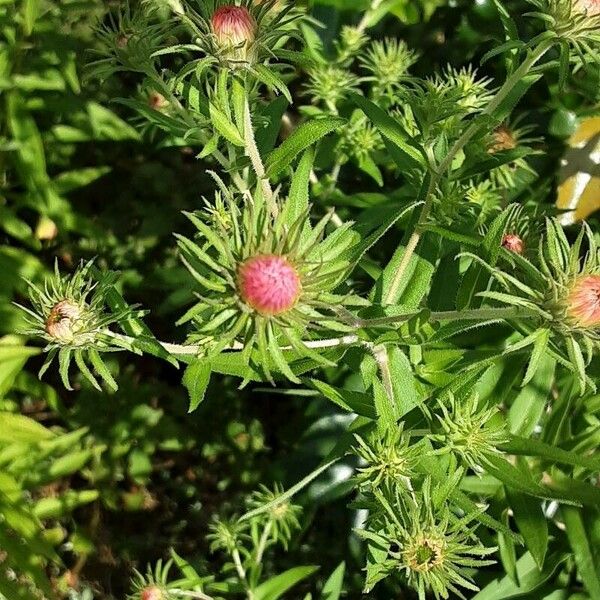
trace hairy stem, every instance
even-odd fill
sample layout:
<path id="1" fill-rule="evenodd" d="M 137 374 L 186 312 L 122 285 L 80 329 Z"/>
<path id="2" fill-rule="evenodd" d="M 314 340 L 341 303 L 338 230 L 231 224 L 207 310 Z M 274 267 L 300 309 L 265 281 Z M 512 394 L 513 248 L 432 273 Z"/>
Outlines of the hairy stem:
<path id="1" fill-rule="evenodd" d="M 413 233 L 409 239 L 401 261 L 384 298 L 383 304 L 393 304 L 403 282 L 404 276 L 419 243 L 433 206 L 434 196 L 440 182 L 458 154 L 486 124 L 488 119 L 501 105 L 509 95 L 517 83 L 524 78 L 549 50 L 554 44 L 555 40 L 545 40 L 529 53 L 527 57 L 523 62 L 506 81 L 496 95 L 482 112 L 480 116 L 475 118 L 451 148 L 445 158 L 433 172 L 425 197 L 423 206 Z"/>
<path id="2" fill-rule="evenodd" d="M 256 557 L 256 564 L 259 565 L 262 561 L 262 560 L 271 531 L 272 527 L 272 522 L 268 522 L 263 531 L 261 536 L 257 550 Z"/>
<path id="3" fill-rule="evenodd" d="M 428 318 L 428 322 L 461 321 L 481 321 L 517 319 L 530 319 L 540 317 L 535 311 L 520 307 L 512 308 L 484 308 L 459 311 L 453 311 L 431 312 Z M 420 315 L 424 311 L 416 311 L 399 315 L 370 319 L 364 319 L 345 315 L 341 318 L 357 329 L 372 327 L 400 324 Z M 350 334 L 345 336 L 320 340 L 305 341 L 304 345 L 311 349 L 325 349 L 351 345 L 365 343 L 358 335 Z M 170 354 L 176 356 L 198 356 L 203 349 L 203 345 L 183 345 L 159 341 L 160 345 Z M 135 345 L 135 338 L 107 330 L 102 332 L 109 338 L 123 347 L 129 349 Z M 227 350 L 240 351 L 244 349 L 244 344 L 235 341 Z M 294 350 L 290 347 L 285 347 L 281 350 Z"/>
<path id="4" fill-rule="evenodd" d="M 270 183 L 266 175 L 266 171 L 255 140 L 250 107 L 247 94 L 246 93 L 244 105 L 244 137 L 246 154 L 250 160 L 258 180 L 260 184 L 265 201 L 272 215 L 276 217 L 278 213 L 278 209 Z"/>

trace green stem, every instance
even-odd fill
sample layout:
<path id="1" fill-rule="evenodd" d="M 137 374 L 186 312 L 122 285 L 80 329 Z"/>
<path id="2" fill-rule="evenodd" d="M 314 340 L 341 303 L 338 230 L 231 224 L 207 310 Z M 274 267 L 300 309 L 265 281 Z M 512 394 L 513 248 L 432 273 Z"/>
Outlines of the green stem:
<path id="1" fill-rule="evenodd" d="M 539 314 L 531 310 L 520 307 L 513 308 L 486 308 L 457 311 L 430 312 L 428 322 L 460 321 L 481 321 L 537 318 Z M 343 315 L 342 319 L 357 329 L 405 323 L 411 319 L 420 315 L 424 311 L 416 311 L 399 315 L 370 319 L 364 319 Z M 357 334 L 350 334 L 345 336 L 320 340 L 313 340 L 304 342 L 306 347 L 312 349 L 325 349 L 365 343 Z M 170 354 L 174 356 L 198 356 L 204 347 L 200 345 L 183 345 L 159 341 L 160 345 Z M 135 343 L 135 338 L 107 330 L 102 333 L 125 349 L 131 349 Z M 236 342 L 228 349 L 232 351 L 240 351 L 244 349 L 244 344 Z M 281 350 L 292 350 L 291 346 Z"/>
<path id="2" fill-rule="evenodd" d="M 275 218 L 278 214 L 278 207 L 269 181 L 266 175 L 265 168 L 256 143 L 253 127 L 248 97 L 246 93 L 244 104 L 244 137 L 246 154 L 250 160 L 262 190 L 265 201 L 271 213 Z"/>
<path id="3" fill-rule="evenodd" d="M 482 321 L 493 320 L 526 319 L 539 317 L 538 313 L 528 309 L 520 307 L 514 308 L 488 308 L 457 311 L 451 311 L 431 312 L 428 319 L 429 322 L 460 321 Z M 386 317 L 371 319 L 359 319 L 354 322 L 357 326 L 363 328 L 384 325 L 391 325 L 397 323 L 402 323 L 420 315 L 423 311 L 417 311 L 395 316 Z"/>
<path id="4" fill-rule="evenodd" d="M 410 237 L 401 261 L 384 298 L 383 304 L 391 304 L 395 302 L 406 271 L 419 243 L 433 206 L 434 194 L 440 182 L 458 154 L 485 125 L 490 117 L 502 104 L 517 84 L 521 81 L 549 50 L 555 43 L 554 38 L 542 42 L 535 48 L 507 80 L 479 117 L 475 118 L 455 143 L 439 166 L 433 172 L 425 197 L 423 206 L 414 231 Z"/>
<path id="5" fill-rule="evenodd" d="M 271 531 L 272 527 L 272 523 L 270 520 L 265 527 L 261 536 L 256 555 L 256 564 L 259 566 L 262 560 Z"/>

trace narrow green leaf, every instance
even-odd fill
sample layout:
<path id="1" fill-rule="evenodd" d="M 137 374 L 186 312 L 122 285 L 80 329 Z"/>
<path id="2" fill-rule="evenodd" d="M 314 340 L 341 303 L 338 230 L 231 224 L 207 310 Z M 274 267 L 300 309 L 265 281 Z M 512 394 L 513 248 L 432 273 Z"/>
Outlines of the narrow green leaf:
<path id="1" fill-rule="evenodd" d="M 199 359 L 189 364 L 183 375 L 183 385 L 187 388 L 190 402 L 188 412 L 191 413 L 197 408 L 204 399 L 205 395 L 210 379 L 212 370 L 209 362 L 203 359 Z"/>
<path id="2" fill-rule="evenodd" d="M 521 597 L 526 594 L 533 592 L 550 579 L 567 557 L 564 553 L 556 553 L 549 557 L 546 563 L 546 568 L 542 571 L 539 570 L 531 554 L 527 552 L 516 563 L 518 585 L 508 576 L 493 581 L 472 598 L 472 600 L 508 600 L 514 598 Z"/>
<path id="3" fill-rule="evenodd" d="M 508 423 L 511 432 L 525 437 L 531 434 L 540 420 L 551 393 L 556 366 L 556 362 L 552 357 L 544 356 L 540 361 L 531 382 L 522 389 L 511 405 L 508 415 Z"/>
<path id="4" fill-rule="evenodd" d="M 373 398 L 367 394 L 335 387 L 321 381 L 314 379 L 309 379 L 308 382 L 326 398 L 345 410 L 351 412 L 364 416 L 370 419 L 375 419 L 377 416 L 374 405 Z"/>
<path id="5" fill-rule="evenodd" d="M 548 524 L 542 508 L 541 502 L 533 500 L 528 496 L 506 487 L 506 492 L 509 504 L 512 509 L 514 518 L 520 533 L 522 534 L 526 547 L 530 552 L 540 570 L 543 568 L 546 554 L 548 547 Z"/>
<path id="6" fill-rule="evenodd" d="M 596 564 L 590 542 L 581 510 L 573 507 L 562 507 L 562 513 L 566 528 L 568 539 L 574 554 L 578 572 L 591 598 L 600 598 L 600 565 Z"/>
<path id="7" fill-rule="evenodd" d="M 340 128 L 348 122 L 345 119 L 337 117 L 332 117 L 325 119 L 319 119 L 311 120 L 301 125 L 277 148 L 269 155 L 266 161 L 267 176 L 271 177 L 277 175 L 289 167 L 297 155 L 311 146 L 326 135 Z"/>
<path id="8" fill-rule="evenodd" d="M 531 437 L 525 438 L 523 437 L 511 436 L 510 440 L 506 443 L 502 445 L 502 450 L 509 454 L 528 456 L 536 456 L 548 461 L 582 467 L 590 471 L 595 472 L 600 471 L 600 457 L 582 455 L 575 452 L 567 451 L 560 448 L 543 442 L 537 439 Z"/>
<path id="9" fill-rule="evenodd" d="M 227 140 L 235 146 L 244 147 L 245 143 L 237 127 L 230 121 L 226 115 L 222 112 L 212 103 L 210 105 L 210 111 L 211 121 L 216 130 Z"/>
<path id="10" fill-rule="evenodd" d="M 284 594 L 300 582 L 319 570 L 319 566 L 301 566 L 294 567 L 266 581 L 253 590 L 252 597 L 255 600 L 278 600 Z"/>
<path id="11" fill-rule="evenodd" d="M 339 600 L 341 594 L 343 589 L 343 583 L 345 571 L 345 562 L 342 561 L 327 580 L 323 588 L 321 595 L 321 600 Z"/>

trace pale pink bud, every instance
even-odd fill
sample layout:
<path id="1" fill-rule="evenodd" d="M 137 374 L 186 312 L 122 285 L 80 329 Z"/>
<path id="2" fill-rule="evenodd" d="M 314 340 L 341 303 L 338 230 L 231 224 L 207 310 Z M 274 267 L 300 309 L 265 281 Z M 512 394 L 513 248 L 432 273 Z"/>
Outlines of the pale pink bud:
<path id="1" fill-rule="evenodd" d="M 35 234 L 38 240 L 52 240 L 56 238 L 59 232 L 56 224 L 53 220 L 46 216 L 42 216 L 39 221 L 35 231 Z"/>
<path id="2" fill-rule="evenodd" d="M 600 15 L 600 0 L 575 0 L 575 7 L 578 12 L 582 12 L 587 13 L 588 16 L 596 16 Z"/>
<path id="3" fill-rule="evenodd" d="M 514 136 L 513 132 L 505 125 L 501 125 L 495 129 L 492 136 L 493 137 L 493 141 L 488 151 L 491 155 L 501 151 L 513 150 L 517 145 L 517 141 Z"/>
<path id="4" fill-rule="evenodd" d="M 523 254 L 524 250 L 524 243 L 522 239 L 518 235 L 514 234 L 505 234 L 502 241 L 502 246 L 509 251 L 518 254 Z"/>
<path id="5" fill-rule="evenodd" d="M 587 275 L 576 280 L 570 291 L 567 301 L 568 314 L 575 321 L 577 325 L 584 327 L 596 327 L 600 325 L 600 275 Z"/>
<path id="6" fill-rule="evenodd" d="M 45 323 L 45 330 L 48 335 L 57 341 L 63 343 L 68 343 L 72 342 L 77 331 L 77 322 L 81 317 L 81 307 L 70 300 L 63 300 L 55 305 L 51 310 L 49 315 Z"/>
<path id="7" fill-rule="evenodd" d="M 160 111 L 164 109 L 169 106 L 169 103 L 163 95 L 153 90 L 148 97 L 148 103 L 151 108 L 155 110 Z"/>
<path id="8" fill-rule="evenodd" d="M 301 290 L 301 282 L 298 273 L 285 257 L 272 255 L 261 255 L 249 259 L 240 266 L 238 273 L 238 290 L 242 300 L 257 312 L 264 315 L 279 315 L 293 308 L 299 297 Z"/>
<path id="9" fill-rule="evenodd" d="M 212 30 L 216 37 L 219 44 L 223 47 L 235 47 L 243 44 L 248 45 L 254 41 L 256 33 L 256 21 L 247 8 L 233 5 L 226 5 L 217 9 L 213 15 L 211 20 Z"/>
<path id="10" fill-rule="evenodd" d="M 159 588 L 155 586 L 151 586 L 142 590 L 140 600 L 164 600 L 163 592 Z"/>

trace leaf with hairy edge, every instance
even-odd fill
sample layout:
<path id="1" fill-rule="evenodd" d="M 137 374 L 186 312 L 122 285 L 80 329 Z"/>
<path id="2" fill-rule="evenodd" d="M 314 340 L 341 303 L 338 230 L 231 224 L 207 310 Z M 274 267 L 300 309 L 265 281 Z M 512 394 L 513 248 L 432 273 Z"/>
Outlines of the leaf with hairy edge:
<path id="1" fill-rule="evenodd" d="M 183 383 L 188 391 L 190 402 L 188 412 L 191 413 L 197 408 L 204 399 L 205 395 L 210 379 L 212 370 L 209 362 L 203 359 L 199 359 L 187 366 L 183 376 Z"/>
<path id="2" fill-rule="evenodd" d="M 309 193 L 310 175 L 314 160 L 314 152 L 311 148 L 304 152 L 292 177 L 288 198 L 282 210 L 286 222 L 288 227 L 292 227 L 297 221 L 301 217 L 306 214 L 309 209 Z M 305 240 L 309 231 L 303 231 L 302 239 Z"/>
<path id="3" fill-rule="evenodd" d="M 238 129 L 228 118 L 225 114 L 218 109 L 215 105 L 211 103 L 210 110 L 211 121 L 217 131 L 229 142 L 236 146 L 243 147 L 244 145 L 244 141 Z"/>
<path id="4" fill-rule="evenodd" d="M 372 397 L 367 394 L 335 387 L 321 381 L 314 379 L 309 379 L 306 381 L 322 394 L 326 398 L 345 410 L 351 412 L 364 416 L 370 419 L 376 419 L 377 415 Z"/>
<path id="5" fill-rule="evenodd" d="M 299 127 L 277 148 L 269 155 L 266 161 L 266 166 L 267 176 L 272 177 L 277 175 L 289 167 L 297 155 L 311 146 L 326 135 L 340 128 L 348 122 L 345 119 L 337 117 L 332 117 L 325 119 L 318 119 L 309 121 L 303 124 Z"/>

